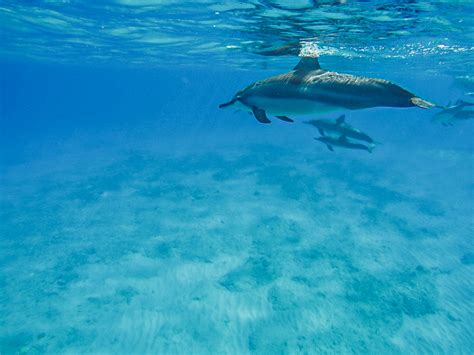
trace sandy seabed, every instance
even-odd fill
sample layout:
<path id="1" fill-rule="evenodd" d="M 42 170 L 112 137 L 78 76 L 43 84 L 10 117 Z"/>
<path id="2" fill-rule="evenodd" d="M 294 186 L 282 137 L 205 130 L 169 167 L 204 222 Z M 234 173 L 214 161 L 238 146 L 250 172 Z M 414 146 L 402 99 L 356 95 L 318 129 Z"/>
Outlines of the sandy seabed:
<path id="1" fill-rule="evenodd" d="M 220 152 L 172 155 L 143 150 L 95 154 L 93 159 L 80 159 L 70 156 L 17 166 L 6 171 L 1 185 L 0 322 L 0 353 L 160 353 L 165 354 L 246 353 L 356 353 L 472 352 L 474 348 L 473 287 L 474 250 L 472 241 L 473 219 L 472 154 L 452 151 L 413 151 L 403 159 L 385 154 L 343 153 L 312 154 L 266 145 L 254 145 L 244 150 L 232 148 Z"/>

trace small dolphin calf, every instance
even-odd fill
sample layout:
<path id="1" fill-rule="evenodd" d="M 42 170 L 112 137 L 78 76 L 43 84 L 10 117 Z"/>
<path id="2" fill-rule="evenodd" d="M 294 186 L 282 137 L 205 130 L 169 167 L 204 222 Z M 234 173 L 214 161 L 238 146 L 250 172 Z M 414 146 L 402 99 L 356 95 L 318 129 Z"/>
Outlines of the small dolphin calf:
<path id="1" fill-rule="evenodd" d="M 374 150 L 375 145 L 371 145 L 367 146 L 359 143 L 356 143 L 349 141 L 345 135 L 343 135 L 338 138 L 330 136 L 325 136 L 314 138 L 314 139 L 322 142 L 326 144 L 327 148 L 331 151 L 334 151 L 333 146 L 337 146 L 345 148 L 353 149 L 366 150 L 370 153 L 372 153 L 373 148 Z"/>
<path id="2" fill-rule="evenodd" d="M 438 122 L 445 126 L 453 126 L 453 122 L 460 121 L 474 118 L 474 103 L 467 102 L 462 100 L 458 100 L 455 104 L 446 108 L 434 115 L 432 119 L 433 122 Z"/>
<path id="3" fill-rule="evenodd" d="M 324 119 L 314 120 L 303 122 L 315 126 L 318 130 L 321 135 L 325 136 L 326 132 L 331 133 L 336 133 L 339 135 L 343 135 L 347 137 L 356 139 L 364 141 L 370 143 L 374 143 L 373 139 L 369 136 L 363 132 L 350 125 L 345 122 L 345 114 L 336 119 Z"/>
<path id="4" fill-rule="evenodd" d="M 257 120 L 262 123 L 270 123 L 267 112 L 285 121 L 294 122 L 287 116 L 319 113 L 342 109 L 355 110 L 382 106 L 389 107 L 413 107 L 430 108 L 436 105 L 418 97 L 397 85 L 382 79 L 370 78 L 327 71 L 321 68 L 317 58 L 303 57 L 294 69 L 289 72 L 258 81 L 238 92 L 230 101 L 219 106 L 221 108 L 227 107 L 236 104 L 252 112 Z"/>

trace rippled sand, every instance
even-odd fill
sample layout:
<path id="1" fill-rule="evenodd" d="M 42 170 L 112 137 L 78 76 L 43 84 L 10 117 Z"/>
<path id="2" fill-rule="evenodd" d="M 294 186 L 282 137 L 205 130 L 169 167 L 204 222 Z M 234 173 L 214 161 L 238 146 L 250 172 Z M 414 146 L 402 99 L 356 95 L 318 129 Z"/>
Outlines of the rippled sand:
<path id="1" fill-rule="evenodd" d="M 0 344 L 1 353 L 287 353 L 355 352 L 388 353 L 450 352 L 473 349 L 472 279 L 474 252 L 471 241 L 472 223 L 472 174 L 472 154 L 450 151 L 414 151 L 397 166 L 398 157 L 387 148 L 387 155 L 366 160 L 363 155 L 318 153 L 260 145 L 230 148 L 220 152 L 173 156 L 149 151 L 95 152 L 90 159 L 67 156 L 8 169 L 2 184 L 1 279 L 0 309 L 2 329 Z"/>

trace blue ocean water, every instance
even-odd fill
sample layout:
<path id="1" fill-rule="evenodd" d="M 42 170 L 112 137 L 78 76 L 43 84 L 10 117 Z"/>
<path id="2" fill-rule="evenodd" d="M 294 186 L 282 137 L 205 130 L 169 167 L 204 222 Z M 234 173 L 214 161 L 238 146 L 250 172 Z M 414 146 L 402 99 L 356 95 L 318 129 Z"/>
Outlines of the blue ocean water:
<path id="1" fill-rule="evenodd" d="M 137 0 L 79 1 L 1 1 L 0 13 L 0 354 L 195 354 L 444 353 L 469 354 L 474 352 L 474 202 L 474 120 L 462 119 L 441 123 L 434 118 L 441 108 L 378 108 L 292 117 L 295 124 L 273 119 L 271 124 L 260 124 L 250 114 L 217 108 L 239 90 L 258 80 L 293 69 L 303 51 L 317 52 L 323 69 L 390 80 L 441 106 L 453 106 L 458 99 L 474 103 L 473 55 L 474 51 L 473 3 L 452 1 L 330 1 L 289 0 L 212 1 Z M 370 135 L 377 143 L 373 153 L 334 147 L 334 152 L 313 139 L 320 134 L 303 120 L 337 117 L 345 113 L 347 122 Z"/>

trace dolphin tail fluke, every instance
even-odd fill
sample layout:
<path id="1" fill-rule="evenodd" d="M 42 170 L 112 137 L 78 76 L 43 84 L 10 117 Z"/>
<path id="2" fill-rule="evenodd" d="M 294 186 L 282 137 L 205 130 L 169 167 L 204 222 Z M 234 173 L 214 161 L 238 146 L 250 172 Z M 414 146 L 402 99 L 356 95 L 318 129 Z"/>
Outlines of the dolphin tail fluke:
<path id="1" fill-rule="evenodd" d="M 233 99 L 230 101 L 219 105 L 219 108 L 225 108 L 232 105 L 233 104 L 238 100 L 235 99 Z"/>
<path id="2" fill-rule="evenodd" d="M 414 105 L 424 109 L 427 109 L 435 107 L 440 107 L 430 102 L 417 97 L 412 97 L 410 100 L 412 103 Z"/>

